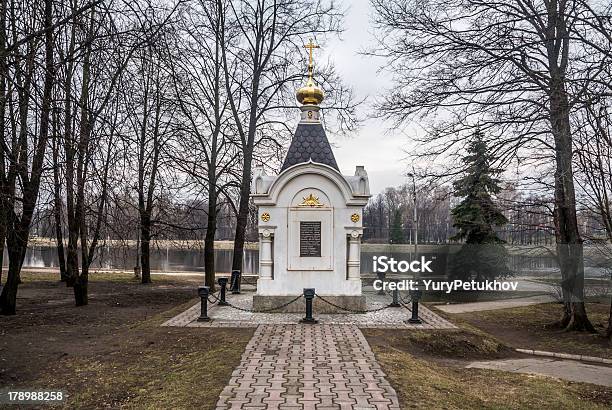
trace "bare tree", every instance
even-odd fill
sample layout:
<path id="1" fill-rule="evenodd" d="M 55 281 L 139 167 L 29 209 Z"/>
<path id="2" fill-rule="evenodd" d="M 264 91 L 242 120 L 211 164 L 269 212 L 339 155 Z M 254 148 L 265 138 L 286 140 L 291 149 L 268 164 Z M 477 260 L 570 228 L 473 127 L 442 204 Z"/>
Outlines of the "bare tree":
<path id="1" fill-rule="evenodd" d="M 602 97 L 599 102 L 587 105 L 575 115 L 574 119 L 576 132 L 576 153 L 577 181 L 580 188 L 580 204 L 593 213 L 604 228 L 605 239 L 612 242 L 612 141 L 610 132 L 612 131 L 612 121 L 609 110 L 609 101 Z"/>
<path id="2" fill-rule="evenodd" d="M 58 257 L 58 264 L 60 272 L 60 279 L 63 283 L 68 281 L 68 276 L 66 266 L 66 260 L 64 247 L 63 230 L 63 225 L 62 220 L 64 207 L 63 206 L 62 194 L 61 171 L 63 167 L 60 161 L 60 147 L 62 140 L 59 134 L 60 131 L 58 107 L 55 107 L 53 114 L 53 128 L 52 151 L 53 181 L 53 215 L 55 228 L 56 246 Z"/>
<path id="3" fill-rule="evenodd" d="M 177 103 L 182 113 L 181 137 L 176 151 L 177 157 L 175 163 L 181 171 L 189 176 L 194 194 L 198 197 L 203 191 L 206 199 L 206 230 L 204 246 L 205 284 L 215 289 L 215 265 L 214 244 L 220 207 L 225 200 L 232 204 L 232 194 L 237 188 L 239 151 L 234 137 L 235 126 L 233 126 L 224 74 L 221 50 L 225 31 L 225 21 L 223 15 L 227 6 L 225 2 L 201 0 L 189 6 L 187 16 L 182 22 L 177 40 L 173 47 L 175 52 L 171 63 Z"/>
<path id="4" fill-rule="evenodd" d="M 601 234 L 589 238 L 608 262 L 612 262 L 612 257 L 609 245 L 612 241 L 612 141 L 611 137 L 612 125 L 609 109 L 610 105 L 609 98 L 605 98 L 605 91 L 598 95 L 593 95 L 593 102 L 588 104 L 574 116 L 574 120 L 576 132 L 576 158 L 577 178 L 579 189 L 579 203 L 593 216 L 603 229 Z M 606 334 L 607 338 L 612 338 L 612 300 Z"/>
<path id="5" fill-rule="evenodd" d="M 138 51 L 124 76 L 122 98 L 125 113 L 131 125 L 130 129 L 126 130 L 126 162 L 135 164 L 135 174 L 136 182 L 133 187 L 137 194 L 138 224 L 140 243 L 141 280 L 143 284 L 151 283 L 150 246 L 156 221 L 154 213 L 159 192 L 162 187 L 163 171 L 167 170 L 168 155 L 163 154 L 175 132 L 177 104 L 173 101 L 171 77 L 169 71 L 165 29 Z"/>
<path id="6" fill-rule="evenodd" d="M 225 8 L 223 25 L 228 29 L 221 40 L 224 73 L 231 111 L 234 118 L 242 156 L 242 170 L 232 266 L 232 270 L 242 270 L 243 252 L 249 214 L 249 195 L 252 164 L 256 149 L 263 146 L 268 154 L 275 145 L 273 135 L 278 133 L 269 132 L 271 127 L 284 122 L 273 116 L 284 108 L 295 105 L 292 85 L 304 75 L 304 68 L 302 47 L 308 34 L 322 36 L 339 31 L 342 12 L 336 8 L 334 3 L 318 0 L 290 0 L 281 2 L 266 0 L 240 0 L 228 2 Z"/>
<path id="7" fill-rule="evenodd" d="M 590 38 L 600 45 L 601 34 L 591 28 L 601 17 L 581 0 L 550 2 L 535 0 L 516 0 L 509 2 L 493 2 L 476 0 L 419 2 L 415 1 L 374 1 L 377 26 L 381 33 L 381 50 L 375 53 L 388 58 L 397 81 L 396 86 L 379 107 L 382 115 L 400 122 L 422 115 L 430 115 L 436 119 L 423 142 L 428 155 L 452 158 L 462 150 L 469 129 L 478 126 L 491 135 L 490 146 L 501 165 L 516 159 L 531 164 L 546 159 L 554 161 L 555 230 L 564 292 L 564 309 L 559 325 L 567 329 L 593 331 L 584 306 L 584 272 L 582 239 L 577 225 L 572 159 L 573 146 L 570 113 L 582 100 L 588 87 L 597 79 L 608 58 L 584 39 Z"/>
<path id="8" fill-rule="evenodd" d="M 65 97 L 64 156 L 64 166 L 66 201 L 66 222 L 68 234 L 66 257 L 67 283 L 73 287 L 76 306 L 88 304 L 88 286 L 89 268 L 95 256 L 106 214 L 105 210 L 109 199 L 109 175 L 116 159 L 119 100 L 118 86 L 127 67 L 135 53 L 148 45 L 156 37 L 172 15 L 177 5 L 168 11 L 162 10 L 165 14 L 161 21 L 152 21 L 153 13 L 144 13 L 140 10 L 133 11 L 133 5 L 121 2 L 122 8 L 91 7 L 86 17 L 79 19 L 76 47 L 79 51 L 74 69 L 66 71 L 64 87 Z M 70 39 L 67 55 L 76 48 Z"/>
<path id="9" fill-rule="evenodd" d="M 0 297 L 0 313 L 7 315 L 16 314 L 16 300 L 20 273 L 28 243 L 30 225 L 38 196 L 49 134 L 52 102 L 52 92 L 55 79 L 56 66 L 54 61 L 53 1 L 47 0 L 42 5 L 38 4 L 27 5 L 23 3 L 15 4 L 11 2 L 10 8 L 4 0 L 0 9 L 0 40 L 3 50 L 0 54 L 1 86 L 0 105 L 4 107 L 8 102 L 13 131 L 9 133 L 3 128 L 0 164 L 1 195 L 4 223 L 9 259 L 9 266 L 6 285 L 2 290 Z M 25 51 L 18 47 L 10 60 L 11 68 L 9 68 L 9 57 L 6 52 L 7 24 L 6 12 L 11 11 L 10 26 L 14 43 L 18 42 L 17 32 L 31 33 L 40 28 L 44 29 L 44 42 L 43 87 L 39 110 L 30 111 L 31 104 L 35 106 L 32 89 L 35 76 L 36 59 L 39 54 L 37 37 L 33 36 L 25 44 Z M 30 131 L 32 114 L 38 114 L 36 134 L 32 135 Z M 14 92 L 17 96 L 18 115 L 13 114 Z M 5 85 L 10 81 L 15 84 L 15 91 L 8 92 Z M 34 18 L 17 19 L 14 13 L 22 13 Z M 40 26 L 27 26 L 31 22 Z M 42 15 L 42 19 L 34 17 Z"/>

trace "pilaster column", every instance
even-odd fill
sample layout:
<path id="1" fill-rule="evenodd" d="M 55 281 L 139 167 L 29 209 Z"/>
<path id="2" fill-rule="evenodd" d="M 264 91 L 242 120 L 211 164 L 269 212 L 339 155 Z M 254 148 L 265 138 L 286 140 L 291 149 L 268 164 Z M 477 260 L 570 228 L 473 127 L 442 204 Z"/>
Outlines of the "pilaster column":
<path id="1" fill-rule="evenodd" d="M 360 280 L 360 259 L 361 237 L 360 233 L 357 231 L 353 231 L 349 236 L 349 249 L 347 265 L 348 265 L 348 280 Z"/>
<path id="2" fill-rule="evenodd" d="M 260 239 L 259 243 L 260 247 L 259 258 L 259 279 L 272 279 L 273 260 L 272 257 L 272 245 L 273 237 L 270 231 L 265 230 L 260 233 Z"/>

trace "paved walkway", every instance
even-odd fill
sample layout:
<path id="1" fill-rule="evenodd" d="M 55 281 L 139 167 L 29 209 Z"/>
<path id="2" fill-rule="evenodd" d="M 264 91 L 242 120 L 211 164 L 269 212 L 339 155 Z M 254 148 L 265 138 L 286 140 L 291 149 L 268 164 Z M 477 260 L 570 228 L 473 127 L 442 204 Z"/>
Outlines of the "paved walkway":
<path id="1" fill-rule="evenodd" d="M 455 314 L 479 311 L 484 311 L 502 309 L 533 305 L 537 304 L 553 302 L 557 300 L 551 295 L 540 295 L 529 297 L 497 300 L 457 304 L 443 305 L 437 305 L 436 308 L 447 313 Z"/>
<path id="2" fill-rule="evenodd" d="M 247 346 L 240 364 L 234 371 L 229 383 L 222 392 L 217 405 L 217 409 L 400 409 L 396 393 L 387 381 L 364 336 L 355 325 L 293 325 L 260 325 Z"/>
<path id="3" fill-rule="evenodd" d="M 200 302 L 166 322 L 161 326 L 202 327 L 258 327 L 242 355 L 241 363 L 236 367 L 228 384 L 222 392 L 217 405 L 218 409 L 400 409 L 398 399 L 376 360 L 367 341 L 358 328 L 384 328 L 451 329 L 457 327 L 422 305 L 418 311 L 423 324 L 409 324 L 405 322 L 412 314 L 407 307 L 383 308 L 389 304 L 389 296 L 373 294 L 367 294 L 367 308 L 377 311 L 358 314 L 314 314 L 319 324 L 311 325 L 297 324 L 305 313 L 264 313 L 252 312 L 252 292 L 246 292 L 239 295 L 228 295 L 228 301 L 236 307 L 212 305 L 209 309 L 210 322 L 198 322 Z"/>
<path id="4" fill-rule="evenodd" d="M 612 387 L 612 367 L 587 364 L 571 360 L 561 360 L 552 358 L 548 359 L 544 358 L 527 358 L 525 359 L 516 359 L 474 362 L 467 366 L 469 368 L 476 368 L 500 370 L 518 373 L 526 373 L 543 375 L 571 381 L 595 384 L 605 386 Z"/>

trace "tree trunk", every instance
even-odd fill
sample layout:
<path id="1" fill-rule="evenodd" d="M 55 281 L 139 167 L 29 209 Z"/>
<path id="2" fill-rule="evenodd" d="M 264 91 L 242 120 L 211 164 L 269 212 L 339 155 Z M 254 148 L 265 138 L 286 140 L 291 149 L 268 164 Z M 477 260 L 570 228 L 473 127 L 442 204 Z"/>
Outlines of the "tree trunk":
<path id="1" fill-rule="evenodd" d="M 74 282 L 73 287 L 75 299 L 75 306 L 84 306 L 88 304 L 88 272 L 83 272 L 78 276 Z"/>
<path id="2" fill-rule="evenodd" d="M 53 142 L 53 153 L 54 201 L 54 216 L 56 240 L 56 245 L 58 257 L 58 261 L 60 272 L 60 280 L 67 283 L 68 277 L 66 270 L 65 252 L 64 249 L 62 227 L 61 216 L 62 212 L 61 189 L 61 184 L 59 174 L 59 169 L 60 165 L 59 160 L 58 122 L 57 115 L 54 113 L 53 124 L 54 129 Z"/>
<path id="3" fill-rule="evenodd" d="M 204 247 L 205 271 L 205 285 L 210 287 L 211 291 L 215 291 L 215 263 L 214 244 L 216 229 L 217 207 L 216 201 L 217 203 L 216 187 L 214 183 L 214 179 L 209 179 L 208 215 Z"/>
<path id="4" fill-rule="evenodd" d="M 6 233 L 6 219 L 4 213 L 4 204 L 0 204 L 1 208 L 0 211 L 0 289 L 2 285 L 3 268 L 4 254 Z"/>
<path id="5" fill-rule="evenodd" d="M 66 270 L 68 277 L 67 276 L 66 286 L 69 287 L 74 286 L 77 280 L 79 274 L 77 245 L 78 245 L 78 229 L 75 225 L 74 222 L 70 223 L 70 219 L 69 217 L 68 230 L 68 242 L 66 256 L 67 254 L 66 263 Z"/>
<path id="6" fill-rule="evenodd" d="M 558 256 L 561 274 L 564 303 L 563 313 L 558 325 L 567 330 L 584 330 L 593 332 L 594 328 L 588 319 L 584 303 L 584 272 L 583 245 L 578 228 L 572 164 L 572 143 L 569 113 L 569 105 L 563 77 L 558 71 L 551 75 L 550 112 L 551 128 L 555 143 L 555 158 L 556 162 L 555 181 L 555 224 Z"/>
<path id="7" fill-rule="evenodd" d="M 251 174 L 252 150 L 246 150 L 250 152 L 245 153 L 240 194 L 240 201 L 236 224 L 233 253 L 232 270 L 238 270 L 242 271 L 244 246 L 249 210 L 250 184 Z"/>
<path id="8" fill-rule="evenodd" d="M 610 339 L 612 339 L 612 296 L 610 302 L 610 307 L 609 314 L 607 330 L 605 336 Z M 611 280 L 612 278 L 612 271 L 611 273 Z"/>
<path id="9" fill-rule="evenodd" d="M 9 263 L 6 282 L 0 295 L 0 313 L 3 315 L 16 315 L 16 303 L 18 287 L 20 280 L 20 272 L 27 245 L 28 231 L 14 232 L 8 240 Z"/>
<path id="10" fill-rule="evenodd" d="M 0 148 L 0 289 L 2 286 L 2 279 L 5 243 L 7 234 L 7 204 L 3 194 L 8 190 L 6 184 L 7 180 L 5 150 Z M 8 73 L 8 67 L 6 63 L 6 53 L 0 51 L 0 132 L 4 137 L 6 124 L 6 110 L 7 94 L 6 89 Z M 3 50 L 6 45 L 6 22 L 7 0 L 0 1 L 0 46 Z"/>
<path id="11" fill-rule="evenodd" d="M 73 222 L 74 216 L 74 158 L 75 154 L 72 141 L 73 137 L 72 132 L 73 113 L 72 106 L 72 77 L 74 61 L 72 57 L 74 55 L 76 23 L 71 31 L 68 62 L 65 77 L 63 84 L 64 98 L 63 104 L 64 126 L 64 131 L 63 138 L 65 157 L 66 210 L 67 214 L 68 243 L 66 252 L 62 249 L 62 252 L 65 256 L 65 267 L 66 283 L 67 287 L 72 286 L 76 280 L 78 273 L 78 260 L 76 256 L 76 238 L 79 234 L 74 232 Z M 62 234 L 62 247 L 64 249 Z M 60 251 L 58 248 L 58 256 Z"/>
<path id="12" fill-rule="evenodd" d="M 145 213 L 141 214 L 141 256 L 140 254 L 141 262 L 141 280 L 142 284 L 148 284 L 152 282 L 151 278 L 150 263 L 150 241 L 151 237 L 150 230 L 150 216 Z"/>
<path id="13" fill-rule="evenodd" d="M 19 281 L 19 276 L 20 266 L 9 258 L 9 266 L 7 274 L 7 279 L 0 296 L 0 313 L 3 315 L 16 315 L 16 300 Z"/>
<path id="14" fill-rule="evenodd" d="M 65 253 L 63 241 L 63 237 L 61 221 L 61 202 L 60 201 L 59 208 L 57 202 L 54 208 L 55 225 L 56 237 L 56 246 L 58 257 L 58 263 L 60 271 L 60 281 L 64 282 L 68 282 L 68 278 L 69 276 L 67 272 L 66 263 Z"/>
<path id="15" fill-rule="evenodd" d="M 85 185 L 87 164 L 85 154 L 89 147 L 89 138 L 92 126 L 91 121 L 91 114 L 87 106 L 88 102 L 91 77 L 90 72 L 91 42 L 88 42 L 85 48 L 82 75 L 81 92 L 78 103 L 80 114 L 80 122 L 77 141 L 73 142 L 74 135 L 66 135 L 67 152 L 66 157 L 66 184 L 68 216 L 67 220 L 69 238 L 67 256 L 67 266 L 70 277 L 66 285 L 74 287 L 75 305 L 80 307 L 88 304 L 87 288 L 88 284 L 88 271 L 82 267 L 87 267 L 86 255 L 87 239 L 85 216 Z M 88 38 L 93 34 L 94 8 L 92 8 L 90 14 Z M 78 247 L 79 237 L 81 246 L 82 270 L 79 275 Z"/>
<path id="16" fill-rule="evenodd" d="M 256 128 L 257 128 L 259 87 L 261 72 L 255 69 L 252 83 L 249 122 L 249 126 L 246 141 L 243 141 L 243 169 L 241 181 L 240 200 L 235 232 L 233 253 L 232 270 L 238 270 L 242 273 L 244 245 L 249 212 L 250 185 L 251 179 L 252 161 L 255 139 Z M 256 67 L 260 66 L 257 60 L 254 65 Z M 234 112 L 235 120 L 239 119 Z M 261 40 L 257 38 L 257 43 Z"/>

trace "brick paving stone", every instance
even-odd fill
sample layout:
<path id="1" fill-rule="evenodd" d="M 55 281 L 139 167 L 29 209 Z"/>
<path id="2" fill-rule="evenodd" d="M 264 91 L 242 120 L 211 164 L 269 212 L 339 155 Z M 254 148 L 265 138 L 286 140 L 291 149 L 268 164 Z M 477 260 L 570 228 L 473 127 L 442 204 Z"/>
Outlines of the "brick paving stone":
<path id="1" fill-rule="evenodd" d="M 296 409 L 400 409 L 397 395 L 386 379 L 361 331 L 354 324 L 327 324 L 311 325 L 289 324 L 267 324 L 259 326 L 246 348 L 240 363 L 234 371 L 228 384 L 223 390 L 217 403 L 217 409 L 241 408 Z"/>

